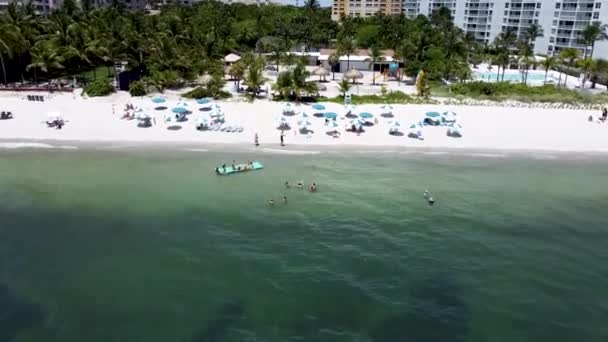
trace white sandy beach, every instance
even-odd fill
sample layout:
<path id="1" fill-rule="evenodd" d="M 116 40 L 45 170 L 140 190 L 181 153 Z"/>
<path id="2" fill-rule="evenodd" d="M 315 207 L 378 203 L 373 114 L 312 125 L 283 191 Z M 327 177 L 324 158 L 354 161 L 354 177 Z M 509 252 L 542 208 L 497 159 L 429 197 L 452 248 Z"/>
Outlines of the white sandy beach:
<path id="1" fill-rule="evenodd" d="M 461 106 L 421 105 L 394 105 L 394 119 L 380 117 L 380 105 L 360 105 L 355 112 L 371 112 L 380 120 L 377 125 L 368 128 L 360 135 L 343 131 L 348 120 L 338 120 L 341 138 L 327 136 L 323 118 L 310 117 L 314 134 L 309 137 L 297 133 L 296 117 L 290 118 L 293 129 L 285 133 L 286 148 L 310 145 L 356 146 L 395 146 L 413 148 L 461 148 L 468 149 L 608 152 L 608 124 L 591 123 L 586 120 L 591 113 L 596 119 L 600 113 L 580 110 Z M 151 97 L 131 98 L 125 91 L 109 97 L 85 99 L 71 94 L 55 95 L 43 102 L 30 102 L 16 96 L 5 96 L 0 98 L 0 109 L 14 112 L 14 119 L 0 121 L 0 141 L 5 148 L 18 146 L 19 142 L 57 141 L 60 146 L 64 141 L 98 142 L 163 143 L 212 144 L 225 143 L 253 144 L 254 134 L 259 134 L 261 148 L 278 148 L 280 131 L 276 128 L 284 103 L 259 100 L 252 103 L 239 101 L 218 102 L 224 111 L 227 124 L 244 126 L 244 131 L 240 133 L 197 131 L 195 127 L 195 118 L 200 115 L 195 101 L 188 101 L 194 110 L 185 123 L 163 123 L 163 112 L 154 109 L 157 105 L 152 102 Z M 427 111 L 455 111 L 458 115 L 458 121 L 463 127 L 464 136 L 460 138 L 447 137 L 445 127 L 424 127 L 424 141 L 406 137 L 409 124 L 420 121 Z M 135 120 L 130 121 L 121 119 L 125 103 L 131 103 L 155 117 L 156 125 L 148 128 L 138 128 Z M 47 112 L 60 112 L 67 123 L 61 130 L 46 127 Z M 388 134 L 390 119 L 400 121 L 405 136 L 392 136 Z M 345 107 L 332 103 L 324 103 L 328 110 L 343 116 Z M 180 99 L 175 95 L 164 94 L 168 101 L 164 105 L 170 108 Z M 313 115 L 314 110 L 308 105 L 298 105 L 296 109 Z M 167 126 L 175 126 L 176 130 L 169 130 Z"/>

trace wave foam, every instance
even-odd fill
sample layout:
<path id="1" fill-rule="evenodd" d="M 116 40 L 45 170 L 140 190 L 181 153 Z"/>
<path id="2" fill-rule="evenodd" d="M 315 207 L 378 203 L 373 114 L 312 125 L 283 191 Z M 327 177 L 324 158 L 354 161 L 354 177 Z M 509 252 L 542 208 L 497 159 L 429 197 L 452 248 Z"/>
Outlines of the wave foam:
<path id="1" fill-rule="evenodd" d="M 281 154 L 298 155 L 307 155 L 320 154 L 321 152 L 322 151 L 301 150 L 286 150 L 278 149 L 265 148 L 261 149 L 262 152 L 273 153 Z"/>
<path id="2" fill-rule="evenodd" d="M 63 145 L 57 146 L 49 144 L 41 143 L 35 143 L 15 142 L 8 142 L 4 143 L 0 143 L 0 148 L 7 149 L 33 148 L 42 149 L 78 149 L 78 146 Z"/>

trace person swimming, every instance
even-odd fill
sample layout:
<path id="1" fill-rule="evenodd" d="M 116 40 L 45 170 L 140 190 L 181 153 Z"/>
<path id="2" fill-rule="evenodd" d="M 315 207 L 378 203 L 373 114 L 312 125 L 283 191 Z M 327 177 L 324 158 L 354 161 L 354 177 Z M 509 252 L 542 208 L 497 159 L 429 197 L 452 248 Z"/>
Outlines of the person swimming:
<path id="1" fill-rule="evenodd" d="M 316 183 L 313 182 L 311 186 L 310 185 L 310 190 L 311 192 L 315 192 L 317 190 L 317 186 Z"/>
<path id="2" fill-rule="evenodd" d="M 431 204 L 431 206 L 434 205 L 435 201 L 433 198 L 434 197 L 429 197 L 427 200 L 430 206 Z"/>
<path id="3" fill-rule="evenodd" d="M 288 189 L 291 187 L 288 181 L 286 181 L 285 184 L 285 188 Z"/>
<path id="4" fill-rule="evenodd" d="M 424 197 L 428 199 L 430 196 L 430 194 L 428 190 L 425 190 L 424 193 Z"/>
<path id="5" fill-rule="evenodd" d="M 268 200 L 268 205 L 270 206 L 274 206 L 275 205 L 275 201 L 271 199 L 272 200 Z"/>
<path id="6" fill-rule="evenodd" d="M 303 188 L 303 181 L 299 181 L 297 184 L 298 188 L 301 189 Z"/>

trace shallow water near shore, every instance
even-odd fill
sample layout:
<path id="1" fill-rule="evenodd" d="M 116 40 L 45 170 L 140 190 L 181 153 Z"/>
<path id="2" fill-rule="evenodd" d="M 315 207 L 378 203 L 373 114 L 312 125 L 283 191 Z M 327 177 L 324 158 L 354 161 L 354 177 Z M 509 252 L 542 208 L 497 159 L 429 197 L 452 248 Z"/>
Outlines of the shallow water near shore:
<path id="1" fill-rule="evenodd" d="M 210 341 L 607 341 L 608 303 L 604 297 L 608 286 L 608 183 L 608 160 L 481 155 L 352 153 L 292 154 L 198 151 L 94 151 L 82 150 L 0 151 L 0 342 Z M 265 170 L 225 177 L 215 176 L 214 166 L 233 161 L 259 160 L 266 166 Z M 317 194 L 282 186 L 287 181 L 318 182 Z M 427 187 L 438 202 L 431 208 L 421 195 Z M 278 204 L 271 209 L 265 202 L 274 198 Z M 289 198 L 286 206 L 279 202 L 283 195 Z"/>

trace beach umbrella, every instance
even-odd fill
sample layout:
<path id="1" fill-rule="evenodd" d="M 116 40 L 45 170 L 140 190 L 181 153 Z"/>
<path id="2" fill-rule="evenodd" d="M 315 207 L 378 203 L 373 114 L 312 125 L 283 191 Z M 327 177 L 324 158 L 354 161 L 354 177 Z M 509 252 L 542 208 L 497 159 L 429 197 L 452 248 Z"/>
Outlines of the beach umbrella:
<path id="1" fill-rule="evenodd" d="M 449 124 L 447 131 L 447 135 L 453 137 L 462 137 L 463 135 L 463 130 L 461 125 L 454 123 L 450 125 Z"/>
<path id="2" fill-rule="evenodd" d="M 329 75 L 330 75 L 330 71 L 321 66 L 320 66 L 313 70 L 312 75 L 318 76 L 320 77 L 319 79 L 320 81 L 322 77 L 323 78 Z"/>
<path id="3" fill-rule="evenodd" d="M 50 112 L 48 113 L 47 114 L 47 121 L 50 122 L 61 120 L 62 120 L 62 116 L 60 113 L 56 112 Z"/>
<path id="4" fill-rule="evenodd" d="M 345 106 L 345 110 L 347 114 L 348 114 L 352 113 L 355 109 L 356 107 L 354 105 L 350 104 L 346 104 Z"/>
<path id="5" fill-rule="evenodd" d="M 197 127 L 204 126 L 208 126 L 209 122 L 209 119 L 207 117 L 203 116 L 199 116 L 196 120 L 196 125 Z"/>
<path id="6" fill-rule="evenodd" d="M 317 104 L 313 104 L 312 107 L 313 109 L 318 110 L 320 111 L 325 110 L 325 106 L 324 106 L 321 104 L 315 103 Z"/>
<path id="7" fill-rule="evenodd" d="M 394 121 L 389 128 L 389 133 L 398 132 L 402 131 L 401 130 L 401 126 L 399 122 L 398 121 Z"/>
<path id="8" fill-rule="evenodd" d="M 171 113 L 165 113 L 164 116 L 164 120 L 165 122 L 169 122 L 176 121 L 176 119 L 175 114 Z"/>
<path id="9" fill-rule="evenodd" d="M 360 117 L 364 119 L 369 119 L 373 118 L 373 114 L 372 114 L 368 112 L 363 112 L 359 114 Z"/>
<path id="10" fill-rule="evenodd" d="M 351 69 L 344 74 L 344 78 L 348 79 L 352 79 L 354 84 L 356 79 L 360 79 L 363 78 L 363 74 L 359 71 L 355 69 Z"/>
<path id="11" fill-rule="evenodd" d="M 337 114 L 333 112 L 327 112 L 322 115 L 327 119 L 334 119 L 334 121 L 337 117 Z"/>
<path id="12" fill-rule="evenodd" d="M 456 122 L 456 113 L 455 113 L 451 111 L 447 111 L 443 113 L 442 114 L 442 122 L 447 123 L 452 123 Z"/>
<path id="13" fill-rule="evenodd" d="M 282 114 L 285 115 L 294 115 L 295 113 L 295 109 L 291 103 L 286 103 L 283 108 L 282 110 Z"/>
<path id="14" fill-rule="evenodd" d="M 187 109 L 183 107 L 174 107 L 173 109 L 172 107 L 172 112 L 180 114 L 182 114 L 188 111 L 187 110 Z"/>
<path id="15" fill-rule="evenodd" d="M 135 117 L 138 120 L 146 120 L 152 118 L 146 113 L 142 111 L 144 110 L 139 110 L 141 111 L 137 111 Z"/>
<path id="16" fill-rule="evenodd" d="M 157 103 L 162 103 L 166 102 L 165 98 L 158 96 L 153 98 L 152 97 L 152 102 Z"/>
<path id="17" fill-rule="evenodd" d="M 392 113 L 393 107 L 391 105 L 387 104 L 386 104 L 382 106 L 381 105 L 381 109 L 383 113 Z"/>
<path id="18" fill-rule="evenodd" d="M 211 102 L 208 98 L 200 98 L 195 101 L 199 104 L 207 104 Z"/>
<path id="19" fill-rule="evenodd" d="M 433 118 L 437 118 L 441 116 L 441 114 L 439 112 L 431 111 L 425 114 L 426 117 Z"/>

